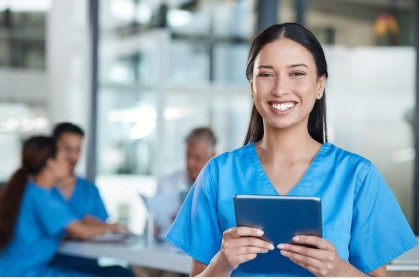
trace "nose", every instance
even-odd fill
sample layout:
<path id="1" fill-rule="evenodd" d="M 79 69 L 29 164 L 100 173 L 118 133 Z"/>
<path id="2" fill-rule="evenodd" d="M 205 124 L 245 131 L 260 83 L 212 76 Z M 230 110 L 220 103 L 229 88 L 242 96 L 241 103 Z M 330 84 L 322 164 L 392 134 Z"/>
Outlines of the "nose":
<path id="1" fill-rule="evenodd" d="M 279 75 L 275 78 L 275 82 L 272 90 L 272 94 L 276 96 L 280 96 L 289 94 L 290 92 L 290 85 L 286 76 Z"/>

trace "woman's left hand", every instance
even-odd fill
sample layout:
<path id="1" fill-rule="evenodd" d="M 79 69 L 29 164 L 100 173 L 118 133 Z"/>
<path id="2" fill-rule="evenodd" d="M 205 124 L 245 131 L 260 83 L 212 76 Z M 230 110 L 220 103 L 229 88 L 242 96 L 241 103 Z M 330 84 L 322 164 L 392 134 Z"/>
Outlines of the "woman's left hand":
<path id="1" fill-rule="evenodd" d="M 311 248 L 299 245 L 290 244 L 279 244 L 277 247 L 282 255 L 288 257 L 290 260 L 306 269 L 310 272 L 317 276 L 340 276 L 339 272 L 343 270 L 347 263 L 338 256 L 335 246 L 325 239 L 315 236 L 308 236 L 301 235 L 293 237 L 293 241 L 299 244 L 310 245 L 317 248 Z"/>

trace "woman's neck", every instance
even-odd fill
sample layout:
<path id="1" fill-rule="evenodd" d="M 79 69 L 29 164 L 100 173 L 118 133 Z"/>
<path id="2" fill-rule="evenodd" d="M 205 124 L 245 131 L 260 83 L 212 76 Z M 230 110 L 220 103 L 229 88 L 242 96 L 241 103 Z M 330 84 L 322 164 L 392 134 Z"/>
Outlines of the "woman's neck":
<path id="1" fill-rule="evenodd" d="M 260 149 L 260 155 L 264 156 L 266 160 L 275 161 L 292 161 L 314 156 L 318 151 L 321 146 L 321 144 L 312 138 L 306 128 L 304 129 L 275 129 L 269 128 L 264 130 L 264 135 L 261 141 L 257 145 L 258 149 Z"/>

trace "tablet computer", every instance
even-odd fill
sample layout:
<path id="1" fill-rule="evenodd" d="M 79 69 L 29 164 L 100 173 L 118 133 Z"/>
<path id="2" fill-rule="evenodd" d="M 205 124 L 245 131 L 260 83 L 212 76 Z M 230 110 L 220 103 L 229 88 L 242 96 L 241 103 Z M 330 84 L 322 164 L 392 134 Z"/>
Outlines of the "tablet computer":
<path id="1" fill-rule="evenodd" d="M 261 238 L 271 243 L 276 247 L 280 243 L 293 243 L 292 237 L 296 235 L 310 235 L 322 237 L 322 224 L 321 201 L 319 197 L 281 196 L 241 195 L 234 195 L 234 204 L 237 226 L 244 226 L 258 228 L 263 230 L 264 234 Z M 266 253 L 258 254 L 256 258 L 238 266 L 243 272 L 253 273 L 260 273 L 303 274 L 309 272 L 294 263 L 286 257 L 281 255 L 279 249 L 275 249 Z"/>

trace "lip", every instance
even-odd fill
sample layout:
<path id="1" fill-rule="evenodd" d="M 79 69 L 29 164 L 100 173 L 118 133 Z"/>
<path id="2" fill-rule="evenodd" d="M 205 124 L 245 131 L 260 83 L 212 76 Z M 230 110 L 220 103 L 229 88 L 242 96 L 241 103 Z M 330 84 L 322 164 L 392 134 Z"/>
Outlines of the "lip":
<path id="1" fill-rule="evenodd" d="M 298 102 L 290 100 L 284 100 L 280 101 L 276 100 L 271 100 L 266 103 L 269 105 L 269 106 L 272 112 L 273 112 L 279 115 L 284 115 L 289 113 L 294 110 Z M 282 111 L 277 109 L 273 108 L 273 104 L 279 104 L 277 105 L 286 104 L 288 103 L 293 103 L 293 105 L 292 107 Z"/>

